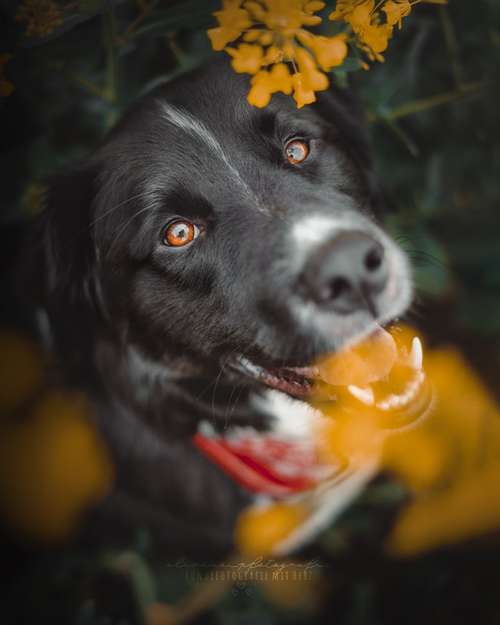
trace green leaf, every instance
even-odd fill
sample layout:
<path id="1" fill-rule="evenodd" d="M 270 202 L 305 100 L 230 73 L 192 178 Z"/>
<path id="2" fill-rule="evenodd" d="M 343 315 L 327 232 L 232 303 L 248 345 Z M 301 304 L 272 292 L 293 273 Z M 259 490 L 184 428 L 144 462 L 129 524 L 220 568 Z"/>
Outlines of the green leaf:
<path id="1" fill-rule="evenodd" d="M 173 7 L 169 10 L 159 11 L 154 12 L 132 36 L 137 39 L 146 36 L 164 36 L 169 32 L 181 29 L 186 29 L 193 30 L 201 28 L 208 28 L 214 21 L 212 14 L 221 5 L 214 0 L 208 0 L 200 5 L 199 0 L 188 0 L 181 5 Z"/>

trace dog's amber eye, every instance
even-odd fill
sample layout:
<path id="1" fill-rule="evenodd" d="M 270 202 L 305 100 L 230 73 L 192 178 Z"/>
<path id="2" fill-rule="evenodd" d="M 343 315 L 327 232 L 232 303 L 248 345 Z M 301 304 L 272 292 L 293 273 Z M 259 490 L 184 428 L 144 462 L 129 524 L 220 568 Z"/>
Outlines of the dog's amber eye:
<path id="1" fill-rule="evenodd" d="M 164 235 L 164 241 L 166 245 L 173 247 L 179 247 L 186 246 L 198 237 L 200 231 L 195 225 L 188 221 L 178 220 L 171 223 L 167 228 Z"/>
<path id="2" fill-rule="evenodd" d="M 299 164 L 306 160 L 309 154 L 309 147 L 306 141 L 296 139 L 287 143 L 285 147 L 285 152 L 287 159 L 289 163 L 294 165 Z"/>

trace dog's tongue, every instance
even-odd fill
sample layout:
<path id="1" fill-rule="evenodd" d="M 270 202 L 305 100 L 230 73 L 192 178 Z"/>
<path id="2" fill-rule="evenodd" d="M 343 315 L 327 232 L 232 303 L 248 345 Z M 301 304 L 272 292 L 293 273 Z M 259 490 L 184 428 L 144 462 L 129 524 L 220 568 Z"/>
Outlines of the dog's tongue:
<path id="1" fill-rule="evenodd" d="M 393 337 L 381 327 L 374 333 L 357 345 L 350 347 L 321 360 L 318 364 L 319 377 L 325 382 L 334 386 L 341 386 L 354 385 L 362 387 L 382 379 L 387 376 L 393 367 L 398 357 L 398 350 Z"/>

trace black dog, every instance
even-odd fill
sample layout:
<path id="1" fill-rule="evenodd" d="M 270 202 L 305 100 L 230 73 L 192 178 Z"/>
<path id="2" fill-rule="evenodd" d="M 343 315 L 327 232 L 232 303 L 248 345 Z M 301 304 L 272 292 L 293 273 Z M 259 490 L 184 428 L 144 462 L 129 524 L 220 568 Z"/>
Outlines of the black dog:
<path id="1" fill-rule="evenodd" d="M 398 246 L 374 223 L 384 207 L 373 171 L 362 118 L 348 93 L 336 89 L 320 94 L 316 105 L 297 110 L 291 98 L 277 95 L 265 110 L 254 109 L 246 101 L 248 78 L 237 75 L 221 60 L 148 94 L 124 118 L 92 157 L 75 170 L 53 180 L 30 248 L 32 284 L 25 289 L 37 292 L 37 309 L 47 343 L 57 354 L 69 381 L 90 394 L 98 422 L 117 465 L 117 486 L 100 511 L 102 518 L 112 518 L 116 535 L 128 527 L 147 526 L 170 553 L 222 553 L 231 547 L 233 525 L 239 512 L 255 495 L 212 462 L 192 438 L 209 423 L 214 431 L 230 436 L 235 428 L 250 427 L 260 431 L 274 426 L 273 411 L 289 402 L 291 413 L 311 387 L 306 368 L 318 355 L 332 351 L 401 314 L 410 302 L 412 287 L 407 260 Z M 286 425 L 287 413 L 277 414 Z"/>

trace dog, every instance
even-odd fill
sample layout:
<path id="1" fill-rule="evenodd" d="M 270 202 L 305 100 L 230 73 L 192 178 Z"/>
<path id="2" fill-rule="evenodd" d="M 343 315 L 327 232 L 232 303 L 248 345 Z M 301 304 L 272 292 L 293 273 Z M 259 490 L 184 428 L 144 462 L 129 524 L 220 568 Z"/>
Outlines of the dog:
<path id="1" fill-rule="evenodd" d="M 56 355 L 67 384 L 81 389 L 91 398 L 97 426 L 108 446 L 116 468 L 115 489 L 95 513 L 92 527 L 111 527 L 113 539 L 129 535 L 135 526 L 148 528 L 158 548 L 171 555 L 218 555 L 232 550 L 234 525 L 242 509 L 260 496 L 251 478 L 244 482 L 211 444 L 216 437 L 230 442 L 253 433 L 283 433 L 302 438 L 311 412 L 304 400 L 311 389 L 310 366 L 321 355 L 334 352 L 403 314 L 412 300 L 412 276 L 406 255 L 378 224 L 385 211 L 384 197 L 374 171 L 363 114 L 350 91 L 334 87 L 319 94 L 317 103 L 298 110 L 292 99 L 278 93 L 264 110 L 247 104 L 248 77 L 236 74 L 225 60 L 218 59 L 145 95 L 130 109 L 88 160 L 50 180 L 45 209 L 33 228 L 23 289 L 32 295 L 45 345 Z"/>

